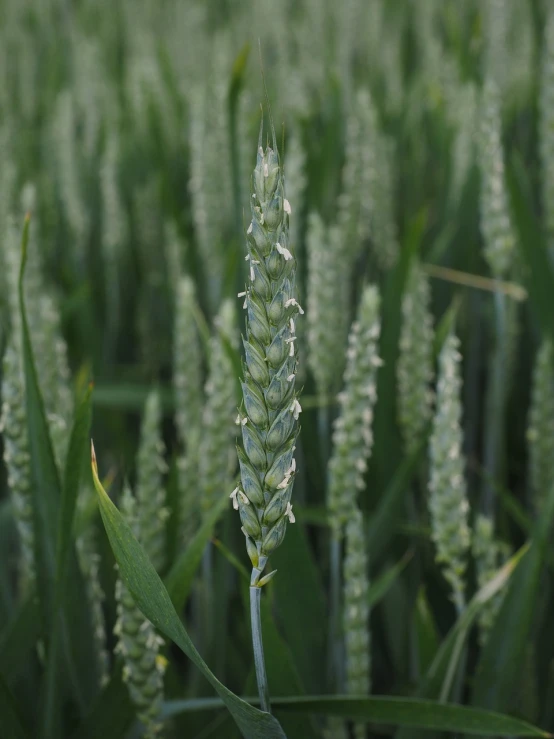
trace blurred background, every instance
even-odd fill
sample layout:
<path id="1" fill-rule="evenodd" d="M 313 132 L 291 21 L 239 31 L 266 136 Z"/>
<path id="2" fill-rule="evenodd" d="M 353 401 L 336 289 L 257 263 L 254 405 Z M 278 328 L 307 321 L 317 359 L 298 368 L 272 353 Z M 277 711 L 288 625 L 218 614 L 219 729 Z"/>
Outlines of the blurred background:
<path id="1" fill-rule="evenodd" d="M 554 282 L 549 263 L 554 251 L 554 8 L 549 0 L 342 0 L 257 1 L 191 0 L 0 0 L 0 340 L 4 355 L 4 465 L 0 495 L 0 627 L 11 623 L 30 576 L 22 564 L 29 511 L 17 502 L 18 473 L 9 466 L 18 450 L 9 409 L 23 408 L 24 392 L 8 382 L 20 324 L 17 290 L 23 217 L 31 213 L 26 289 L 30 328 L 55 453 L 60 466 L 66 454 L 75 398 L 93 378 L 93 434 L 101 469 L 114 498 L 121 502 L 124 485 L 141 483 L 138 455 L 147 399 L 155 389 L 160 408 L 153 411 L 161 508 L 165 508 L 160 572 L 167 573 L 209 508 L 190 469 L 208 456 L 234 458 L 234 420 L 241 386 L 234 380 L 225 439 L 203 448 L 214 418 L 206 413 L 219 370 L 239 378 L 243 313 L 236 297 L 247 277 L 244 234 L 250 220 L 250 185 L 262 115 L 274 122 L 292 212 L 290 241 L 298 262 L 298 297 L 303 307 L 319 306 L 298 321 L 303 413 L 295 496 L 298 525 L 275 556 L 281 579 L 270 595 L 277 632 L 293 655 L 289 670 L 308 693 L 326 692 L 326 626 L 306 638 L 293 627 L 298 618 L 325 622 L 328 582 L 326 479 L 349 329 L 364 285 L 377 284 L 381 295 L 381 359 L 373 424 L 374 448 L 359 501 L 369 527 L 378 510 L 382 538 L 370 549 L 370 582 L 391 575 L 371 615 L 373 692 L 422 695 L 427 671 L 457 617 L 434 553 L 426 507 L 429 467 L 425 435 L 409 440 L 398 406 L 400 336 L 409 307 L 401 307 L 413 262 L 429 284 L 435 355 L 452 329 L 461 339 L 463 449 L 471 523 L 481 511 L 492 521 L 490 574 L 526 542 L 553 478 L 554 429 L 552 364 L 548 339 L 554 329 Z M 240 693 L 250 673 L 249 630 L 238 588 L 237 564 L 248 565 L 238 519 L 228 509 L 219 522 L 209 581 L 193 583 L 187 613 L 191 634 L 213 659 L 210 666 Z M 518 635 L 511 643 L 508 613 L 496 644 L 517 673 L 501 697 L 475 699 L 476 704 L 514 712 L 554 729 L 554 644 L 546 624 L 552 603 L 552 577 L 538 568 L 528 611 L 511 622 Z M 111 633 L 118 618 L 113 558 L 87 484 L 82 484 L 76 530 L 94 535 L 94 572 L 81 568 L 98 583 L 104 647 L 111 655 L 117 640 Z M 177 654 L 171 654 L 165 677 L 168 697 L 206 695 L 206 687 Z M 483 642 L 473 633 L 451 698 L 468 701 Z M 15 692 L 29 701 L 37 684 L 36 665 L 10 678 Z M 208 719 L 185 717 L 174 722 L 200 738 Z M 475 563 L 468 565 L 468 594 L 479 587 Z M 236 314 L 227 328 L 222 307 L 230 297 Z M 543 373 L 533 380 L 536 352 L 543 346 Z M 217 626 L 203 627 L 205 608 L 218 615 Z M 327 350 L 329 367 L 322 378 L 316 367 Z M 222 470 L 232 490 L 236 464 Z M 230 724 L 221 724 L 212 735 L 232 736 Z"/>

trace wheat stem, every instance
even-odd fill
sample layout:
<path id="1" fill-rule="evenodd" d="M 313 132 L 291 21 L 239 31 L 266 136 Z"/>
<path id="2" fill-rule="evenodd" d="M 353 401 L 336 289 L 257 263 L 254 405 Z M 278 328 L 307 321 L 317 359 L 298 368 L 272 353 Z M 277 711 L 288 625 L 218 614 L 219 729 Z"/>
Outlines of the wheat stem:
<path id="1" fill-rule="evenodd" d="M 261 614 L 260 606 L 261 602 L 261 588 L 257 585 L 252 585 L 249 589 L 250 593 L 250 608 L 252 635 L 255 669 L 261 709 L 269 713 L 271 712 L 270 704 L 269 689 L 266 671 L 262 635 Z M 257 582 L 260 572 L 254 567 L 252 571 L 252 575 L 251 582 Z"/>

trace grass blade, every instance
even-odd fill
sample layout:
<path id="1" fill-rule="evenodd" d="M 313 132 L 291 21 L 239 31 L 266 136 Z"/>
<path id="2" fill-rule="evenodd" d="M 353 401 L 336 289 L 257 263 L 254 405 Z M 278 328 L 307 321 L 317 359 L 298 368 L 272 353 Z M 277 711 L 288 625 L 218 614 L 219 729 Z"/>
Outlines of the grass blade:
<path id="1" fill-rule="evenodd" d="M 485 710 L 438 703 L 434 701 L 386 697 L 305 696 L 273 698 L 276 709 L 284 712 L 305 713 L 344 717 L 359 722 L 454 732 L 463 732 L 484 736 L 526 736 L 551 737 L 548 732 L 519 719 Z M 197 699 L 189 701 L 170 701 L 165 703 L 163 714 L 167 717 L 190 711 L 212 710 L 222 704 L 216 699 Z"/>
<path id="2" fill-rule="evenodd" d="M 277 720 L 269 714 L 260 711 L 242 700 L 223 685 L 210 670 L 194 646 L 174 607 L 169 594 L 144 551 L 133 535 L 131 530 L 104 490 L 98 477 L 94 449 L 92 455 L 92 467 L 94 484 L 98 495 L 101 515 L 113 552 L 118 564 L 121 578 L 132 594 L 138 607 L 160 632 L 176 643 L 196 666 L 216 691 L 247 739 L 284 739 L 285 735 Z"/>

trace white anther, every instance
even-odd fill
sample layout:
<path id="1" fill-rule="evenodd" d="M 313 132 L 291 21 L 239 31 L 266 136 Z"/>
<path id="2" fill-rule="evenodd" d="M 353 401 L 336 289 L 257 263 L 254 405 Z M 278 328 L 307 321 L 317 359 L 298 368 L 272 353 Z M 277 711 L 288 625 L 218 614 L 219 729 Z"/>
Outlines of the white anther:
<path id="1" fill-rule="evenodd" d="M 295 324 L 293 319 L 291 316 L 289 324 L 291 333 L 295 334 Z"/>
<path id="2" fill-rule="evenodd" d="M 251 234 L 253 230 L 253 223 L 251 222 L 247 230 L 247 235 Z M 255 198 L 255 195 L 252 196 Z"/>
<path id="3" fill-rule="evenodd" d="M 246 290 L 241 292 L 240 291 L 237 295 L 238 298 L 245 297 L 247 294 Z"/>
<path id="4" fill-rule="evenodd" d="M 295 376 L 295 374 L 293 373 L 287 377 L 287 382 L 292 382 L 294 380 Z"/>
<path id="5" fill-rule="evenodd" d="M 233 505 L 233 507 L 236 511 L 239 508 L 237 496 L 241 492 L 237 486 L 232 492 L 229 497 L 232 499 Z"/>
<path id="6" fill-rule="evenodd" d="M 246 417 L 242 418 L 241 423 L 242 426 L 246 425 L 246 424 L 248 420 L 249 419 L 245 416 Z"/>
<path id="7" fill-rule="evenodd" d="M 293 508 L 292 504 L 288 501 L 286 510 L 284 515 L 288 517 L 290 524 L 295 523 L 295 517 L 292 508 Z"/>
<path id="8" fill-rule="evenodd" d="M 247 254 L 245 257 L 245 261 L 251 260 L 250 259 L 250 254 Z"/>
<path id="9" fill-rule="evenodd" d="M 302 411 L 302 410 L 301 406 L 298 400 L 295 398 L 293 402 L 290 407 L 290 410 L 293 414 L 296 421 Z"/>
<path id="10" fill-rule="evenodd" d="M 285 258 L 285 261 L 288 261 L 292 259 L 292 254 L 287 248 L 282 246 L 277 242 L 275 246 L 276 246 L 277 251 Z"/>
<path id="11" fill-rule="evenodd" d="M 277 489 L 285 489 L 288 485 L 290 481 L 290 477 L 289 475 L 285 475 L 285 476 L 281 482 L 277 487 Z"/>
<path id="12" fill-rule="evenodd" d="M 297 307 L 300 314 L 304 314 L 304 310 L 302 309 L 300 305 L 295 298 L 289 298 L 285 303 L 284 307 L 287 308 L 291 306 L 293 306 Z"/>
<path id="13" fill-rule="evenodd" d="M 250 270 L 250 277 L 251 281 L 254 281 L 255 279 L 255 274 L 254 269 L 251 263 Z"/>
<path id="14" fill-rule="evenodd" d="M 291 214 L 291 207 L 289 201 L 285 198 L 283 202 L 284 211 L 289 215 Z"/>
<path id="15" fill-rule="evenodd" d="M 235 424 L 238 425 L 242 424 L 241 423 L 241 418 L 240 414 L 238 414 L 235 420 Z"/>

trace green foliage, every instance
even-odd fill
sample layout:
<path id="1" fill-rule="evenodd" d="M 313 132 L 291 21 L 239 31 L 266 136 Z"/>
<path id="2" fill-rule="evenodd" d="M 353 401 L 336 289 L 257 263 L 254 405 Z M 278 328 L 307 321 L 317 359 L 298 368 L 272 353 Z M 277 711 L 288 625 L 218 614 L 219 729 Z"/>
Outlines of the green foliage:
<path id="1" fill-rule="evenodd" d="M 548 1 L 348 0 L 344 3 L 192 0 L 119 0 L 115 3 L 0 0 L 0 393 L 2 400 L 0 494 L 0 735 L 45 739 L 122 739 L 137 735 L 301 738 L 396 735 L 546 735 L 554 730 L 554 648 L 549 619 L 554 603 L 548 576 L 554 500 L 553 291 L 554 14 Z M 94 493 L 88 471 L 91 420 L 102 476 Z M 253 696 L 256 676 L 264 710 Z M 268 124 L 255 146 L 261 118 Z"/>

